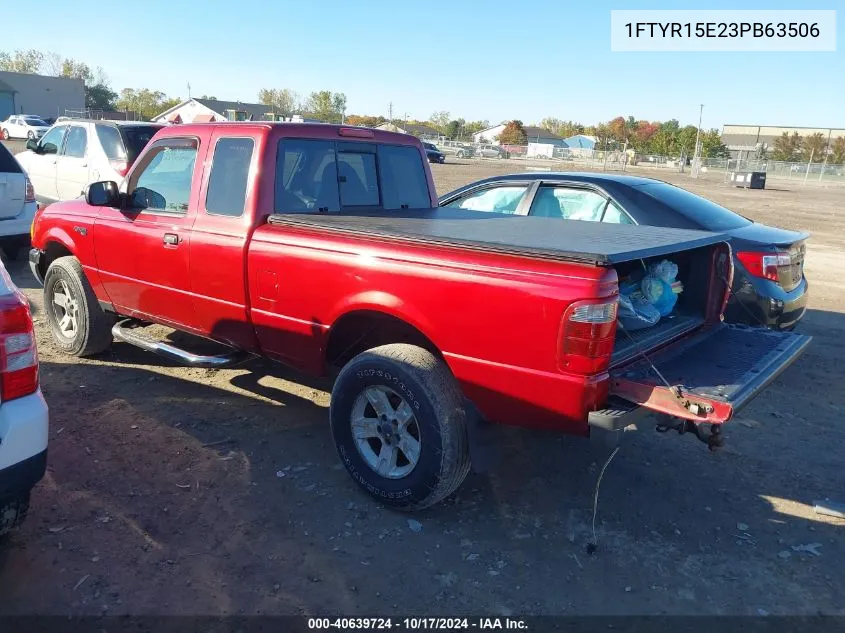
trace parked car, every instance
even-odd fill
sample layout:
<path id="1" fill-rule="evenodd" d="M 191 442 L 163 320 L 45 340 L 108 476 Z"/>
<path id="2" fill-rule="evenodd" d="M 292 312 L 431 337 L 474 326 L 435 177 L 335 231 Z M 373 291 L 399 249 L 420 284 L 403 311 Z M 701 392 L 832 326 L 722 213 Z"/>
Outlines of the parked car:
<path id="1" fill-rule="evenodd" d="M 455 141 L 443 141 L 438 145 L 438 149 L 444 154 L 453 155 L 457 158 L 471 158 L 474 154 L 474 147 L 470 145 L 465 144 Z"/>
<path id="2" fill-rule="evenodd" d="M 10 151 L 0 143 L 0 247 L 8 259 L 15 259 L 21 248 L 29 244 L 31 224 L 36 210 L 36 202 L 33 186 Z"/>
<path id="3" fill-rule="evenodd" d="M 799 355 L 811 339 L 797 334 L 727 325 L 720 320 L 733 268 L 723 233 L 516 217 L 439 207 L 425 151 L 418 138 L 383 131 L 323 124 L 218 123 L 167 127 L 147 146 L 122 183 L 100 181 L 89 186 L 85 198 L 51 205 L 36 213 L 30 267 L 44 286 L 45 319 L 56 345 L 69 355 L 86 356 L 107 350 L 114 338 L 192 366 L 221 368 L 252 354 L 279 361 L 311 375 L 335 375 L 328 418 L 339 459 L 357 485 L 384 504 L 411 510 L 437 503 L 461 484 L 482 447 L 487 422 L 548 428 L 583 436 L 623 430 L 638 415 L 654 410 L 671 416 L 711 446 L 718 446 L 721 426 Z M 632 336 L 617 334 L 618 279 L 664 257 L 675 261 L 684 289 L 674 316 Z M 225 345 L 218 355 L 201 355 L 144 333 L 144 323 L 160 323 Z"/>
<path id="4" fill-rule="evenodd" d="M 38 201 L 45 204 L 78 197 L 89 183 L 105 179 L 119 181 L 125 176 L 134 160 L 162 125 L 153 123 L 122 122 L 76 119 L 69 119 L 56 124 L 39 140 L 27 141 L 27 151 L 17 155 L 18 160 L 32 181 Z"/>
<path id="5" fill-rule="evenodd" d="M 491 178 L 472 183 L 440 197 L 440 206 L 521 215 L 527 215 L 634 225 L 645 225 L 722 232 L 730 238 L 736 270 L 725 317 L 729 322 L 762 325 L 776 329 L 792 329 L 804 315 L 808 301 L 808 283 L 803 270 L 807 234 L 773 227 L 755 222 L 679 187 L 654 179 L 612 174 L 581 174 L 557 172 L 549 174 L 520 174 Z"/>
<path id="6" fill-rule="evenodd" d="M 438 163 L 442 164 L 446 162 L 445 159 L 445 154 L 439 150 L 437 148 L 434 144 L 427 142 L 423 142 L 422 144 L 425 150 L 427 158 L 430 163 Z"/>
<path id="7" fill-rule="evenodd" d="M 502 147 L 493 145 L 482 145 L 475 148 L 475 154 L 480 157 L 487 158 L 509 158 L 509 154 Z"/>
<path id="8" fill-rule="evenodd" d="M 39 117 L 32 115 L 25 115 L 12 115 L 0 124 L 0 130 L 3 138 L 8 139 L 20 138 L 27 139 L 39 139 L 49 129 L 49 125 Z"/>
<path id="9" fill-rule="evenodd" d="M 27 300 L 12 282 L 4 266 L 0 261 L 0 539 L 23 521 L 27 513 L 31 491 L 45 473 L 48 438 L 48 409 L 39 387 L 38 361 L 33 324 Z"/>

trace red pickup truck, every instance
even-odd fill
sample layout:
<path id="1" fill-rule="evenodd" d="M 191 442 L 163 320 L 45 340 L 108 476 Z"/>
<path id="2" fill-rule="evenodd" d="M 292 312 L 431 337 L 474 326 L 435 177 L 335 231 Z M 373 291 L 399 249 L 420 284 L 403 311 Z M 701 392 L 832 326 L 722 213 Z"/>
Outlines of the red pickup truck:
<path id="1" fill-rule="evenodd" d="M 491 423 L 548 428 L 579 435 L 624 429 L 642 412 L 663 413 L 715 446 L 719 428 L 802 352 L 810 337 L 726 325 L 721 320 L 732 278 L 732 259 L 723 235 L 697 231 L 517 217 L 456 209 L 439 209 L 423 145 L 413 137 L 368 129 L 316 124 L 234 123 L 172 126 L 156 134 L 121 185 L 109 181 L 89 185 L 84 198 L 51 205 L 35 216 L 30 266 L 44 288 L 46 317 L 58 347 L 79 357 L 104 351 L 117 338 L 192 366 L 221 367 L 253 354 L 268 357 L 313 375 L 335 375 L 329 414 L 332 434 L 344 466 L 361 487 L 388 505 L 412 509 L 434 504 L 458 488 L 470 468 L 470 456 Z M 671 316 L 649 328 L 631 331 L 616 326 L 620 279 L 664 257 L 676 262 L 684 289 Z M 154 322 L 224 344 L 220 354 L 203 356 L 145 336 L 142 328 Z M 598 183 L 583 183 L 584 187 L 611 199 Z"/>

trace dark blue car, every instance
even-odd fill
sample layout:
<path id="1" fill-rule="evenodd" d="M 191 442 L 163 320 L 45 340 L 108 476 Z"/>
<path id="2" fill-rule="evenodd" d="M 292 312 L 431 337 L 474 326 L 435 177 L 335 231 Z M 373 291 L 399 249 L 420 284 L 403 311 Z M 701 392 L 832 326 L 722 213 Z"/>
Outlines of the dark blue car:
<path id="1" fill-rule="evenodd" d="M 712 231 L 729 235 L 734 257 L 735 271 L 731 295 L 726 312 L 726 322 L 765 326 L 774 329 L 792 329 L 803 316 L 808 302 L 808 285 L 803 270 L 807 234 L 768 226 L 753 221 L 679 187 L 654 179 L 619 174 L 589 173 L 533 173 L 494 177 L 472 183 L 440 197 L 440 205 L 499 213 L 625 224 L 636 224 Z"/>
<path id="2" fill-rule="evenodd" d="M 430 163 L 438 163 L 442 164 L 445 163 L 445 154 L 439 150 L 438 150 L 436 146 L 431 143 L 423 142 L 423 145 L 426 152 L 427 157 Z"/>

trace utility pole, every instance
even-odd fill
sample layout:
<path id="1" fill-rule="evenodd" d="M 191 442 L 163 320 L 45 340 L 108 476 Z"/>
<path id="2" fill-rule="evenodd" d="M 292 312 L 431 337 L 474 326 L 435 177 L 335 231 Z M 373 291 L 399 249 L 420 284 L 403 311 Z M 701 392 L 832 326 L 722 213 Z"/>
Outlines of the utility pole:
<path id="1" fill-rule="evenodd" d="M 391 124 L 393 124 L 393 105 L 391 101 L 389 104 L 388 114 L 389 113 L 388 119 Z"/>
<path id="2" fill-rule="evenodd" d="M 190 100 L 191 98 L 191 87 L 189 82 L 187 82 L 188 99 Z"/>
<path id="3" fill-rule="evenodd" d="M 700 113 L 693 159 L 692 170 L 692 174 L 693 178 L 698 178 L 700 167 L 700 146 L 699 146 L 704 103 L 700 105 Z"/>

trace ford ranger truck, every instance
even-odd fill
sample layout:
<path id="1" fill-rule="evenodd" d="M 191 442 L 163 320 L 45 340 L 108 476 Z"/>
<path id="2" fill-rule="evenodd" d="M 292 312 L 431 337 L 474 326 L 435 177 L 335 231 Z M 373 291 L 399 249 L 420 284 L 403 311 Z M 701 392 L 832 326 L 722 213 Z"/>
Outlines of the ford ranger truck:
<path id="1" fill-rule="evenodd" d="M 158 132 L 121 183 L 92 183 L 82 198 L 50 205 L 35 216 L 30 266 L 44 286 L 45 316 L 57 346 L 72 356 L 101 354 L 117 339 L 191 366 L 223 367 L 255 355 L 269 358 L 311 375 L 334 377 L 329 414 L 331 432 L 343 465 L 359 486 L 385 504 L 406 509 L 422 508 L 445 498 L 465 480 L 481 428 L 496 424 L 543 428 L 582 436 L 625 429 L 640 413 L 655 412 L 717 446 L 720 427 L 798 357 L 810 340 L 807 336 L 725 325 L 722 319 L 734 270 L 725 236 L 709 232 L 511 216 L 439 207 L 423 145 L 411 136 L 370 129 L 318 124 L 244 122 L 171 126 Z M 618 280 L 662 258 L 676 262 L 684 289 L 672 314 L 651 328 L 630 332 L 617 327 Z M 220 354 L 206 355 L 151 338 L 143 329 L 149 323 L 168 326 L 221 344 Z M 611 199 L 599 186 L 586 184 L 589 189 Z"/>

